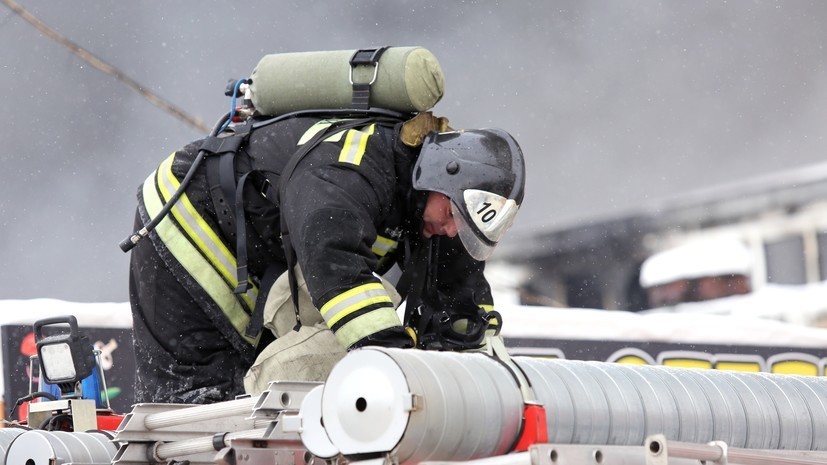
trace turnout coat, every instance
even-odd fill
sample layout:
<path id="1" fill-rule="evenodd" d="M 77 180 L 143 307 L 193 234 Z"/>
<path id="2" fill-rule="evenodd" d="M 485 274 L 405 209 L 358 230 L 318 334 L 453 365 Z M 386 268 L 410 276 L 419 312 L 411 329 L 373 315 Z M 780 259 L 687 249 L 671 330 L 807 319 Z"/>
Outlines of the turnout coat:
<path id="1" fill-rule="evenodd" d="M 278 196 L 284 170 L 297 150 L 334 121 L 300 116 L 253 130 L 234 154 L 211 155 L 197 168 L 190 184 L 169 215 L 133 251 L 130 270 L 130 299 L 132 306 L 137 367 L 136 402 L 207 403 L 228 400 L 243 392 L 242 378 L 257 354 L 273 338 L 260 322 L 261 296 L 268 291 L 274 277 L 287 270 L 283 241 L 290 241 L 313 303 L 340 344 L 347 349 L 369 344 L 402 347 L 413 345 L 378 277 L 397 264 L 404 269 L 412 244 L 421 241 L 421 214 L 426 193 L 414 191 L 411 186 L 412 171 L 418 151 L 399 142 L 400 124 L 371 123 L 326 137 L 298 163 Z M 483 275 L 484 263 L 473 260 L 464 250 L 458 238 L 443 238 L 439 254 L 439 293 L 447 303 L 492 309 L 491 290 Z M 138 189 L 137 226 L 148 224 L 181 183 L 206 138 L 189 144 L 166 158 Z"/>

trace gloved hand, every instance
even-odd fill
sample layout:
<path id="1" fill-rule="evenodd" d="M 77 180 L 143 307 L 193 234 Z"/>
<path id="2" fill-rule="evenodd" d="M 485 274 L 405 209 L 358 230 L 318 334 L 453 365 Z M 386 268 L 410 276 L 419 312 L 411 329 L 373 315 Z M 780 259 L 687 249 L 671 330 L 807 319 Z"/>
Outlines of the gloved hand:
<path id="1" fill-rule="evenodd" d="M 400 138 L 404 144 L 410 147 L 417 147 L 421 145 L 425 136 L 432 131 L 443 132 L 451 130 L 447 118 L 434 116 L 429 110 L 418 114 L 413 118 L 403 123 L 400 132 Z"/>
<path id="2" fill-rule="evenodd" d="M 369 346 L 377 346 L 393 348 L 413 348 L 415 343 L 410 334 L 401 326 L 397 326 L 385 329 L 361 339 L 349 347 L 348 350 Z"/>
<path id="3" fill-rule="evenodd" d="M 488 312 L 475 306 L 467 306 L 463 309 L 455 306 L 451 312 L 443 310 L 438 311 L 426 301 L 424 301 L 409 314 L 406 321 L 418 347 L 427 350 L 465 351 L 481 348 L 487 331 L 491 330 L 495 336 L 498 332 L 496 326 L 492 328 L 491 323 L 498 321 L 499 314 L 495 312 Z"/>

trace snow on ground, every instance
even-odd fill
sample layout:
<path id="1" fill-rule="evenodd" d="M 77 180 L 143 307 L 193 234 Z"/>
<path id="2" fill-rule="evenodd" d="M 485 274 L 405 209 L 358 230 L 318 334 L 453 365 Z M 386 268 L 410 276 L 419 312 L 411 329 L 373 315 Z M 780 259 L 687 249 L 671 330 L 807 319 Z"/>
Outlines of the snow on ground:
<path id="1" fill-rule="evenodd" d="M 800 287 L 770 286 L 750 295 L 733 297 L 640 313 L 616 311 L 519 306 L 510 298 L 499 298 L 497 308 L 503 316 L 503 335 L 507 337 L 606 340 L 629 340 L 640 341 L 798 347 L 827 347 L 827 329 L 810 327 L 795 323 L 820 313 L 827 305 L 827 284 Z M 15 324 L 31 324 L 40 319 L 71 314 L 76 316 L 81 327 L 106 327 L 131 328 L 131 315 L 128 303 L 89 303 L 69 302 L 52 299 L 33 299 L 29 300 L 0 300 L 0 325 Z M 0 376 L 0 394 L 3 381 Z"/>

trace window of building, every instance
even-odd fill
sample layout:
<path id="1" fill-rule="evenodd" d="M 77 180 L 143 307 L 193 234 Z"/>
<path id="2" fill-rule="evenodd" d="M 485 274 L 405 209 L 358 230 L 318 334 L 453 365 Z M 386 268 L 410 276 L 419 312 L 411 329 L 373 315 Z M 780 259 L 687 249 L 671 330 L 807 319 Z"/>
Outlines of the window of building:
<path id="1" fill-rule="evenodd" d="M 819 270 L 819 279 L 823 281 L 827 279 L 827 232 L 820 232 L 816 234 L 817 240 L 818 256 Z"/>
<path id="2" fill-rule="evenodd" d="M 567 306 L 573 308 L 585 308 L 598 309 L 603 308 L 602 299 L 602 293 L 595 276 L 591 275 L 579 274 L 581 275 L 573 275 L 569 276 L 565 279 Z"/>
<path id="3" fill-rule="evenodd" d="M 805 263 L 803 238 L 800 236 L 790 236 L 776 240 L 766 242 L 764 248 L 766 260 L 767 282 L 777 284 L 805 284 L 807 281 Z"/>

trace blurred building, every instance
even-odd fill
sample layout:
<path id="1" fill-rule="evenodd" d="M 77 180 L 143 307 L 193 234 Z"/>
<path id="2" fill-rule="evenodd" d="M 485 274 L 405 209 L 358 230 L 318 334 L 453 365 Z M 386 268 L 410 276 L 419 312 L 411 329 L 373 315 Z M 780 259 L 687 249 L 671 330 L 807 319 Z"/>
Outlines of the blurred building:
<path id="1" fill-rule="evenodd" d="M 639 283 L 646 293 L 647 301 L 650 307 L 672 306 L 689 302 L 702 302 L 737 295 L 744 295 L 751 292 L 752 254 L 742 241 L 732 238 L 706 238 L 687 243 L 655 254 L 646 259 L 641 266 Z"/>
<path id="2" fill-rule="evenodd" d="M 504 244 L 497 256 L 500 261 L 522 266 L 524 279 L 517 285 L 526 305 L 533 301 L 554 302 L 561 306 L 604 309 L 641 310 L 666 304 L 649 295 L 641 284 L 641 268 L 644 261 L 662 252 L 688 244 L 708 244 L 712 249 L 724 239 L 741 244 L 749 264 L 743 276 L 753 292 L 772 285 L 803 285 L 827 280 L 827 162 L 771 176 L 752 179 L 669 199 L 663 199 L 622 215 L 541 234 Z M 684 259 L 687 270 L 697 265 L 689 251 Z"/>

